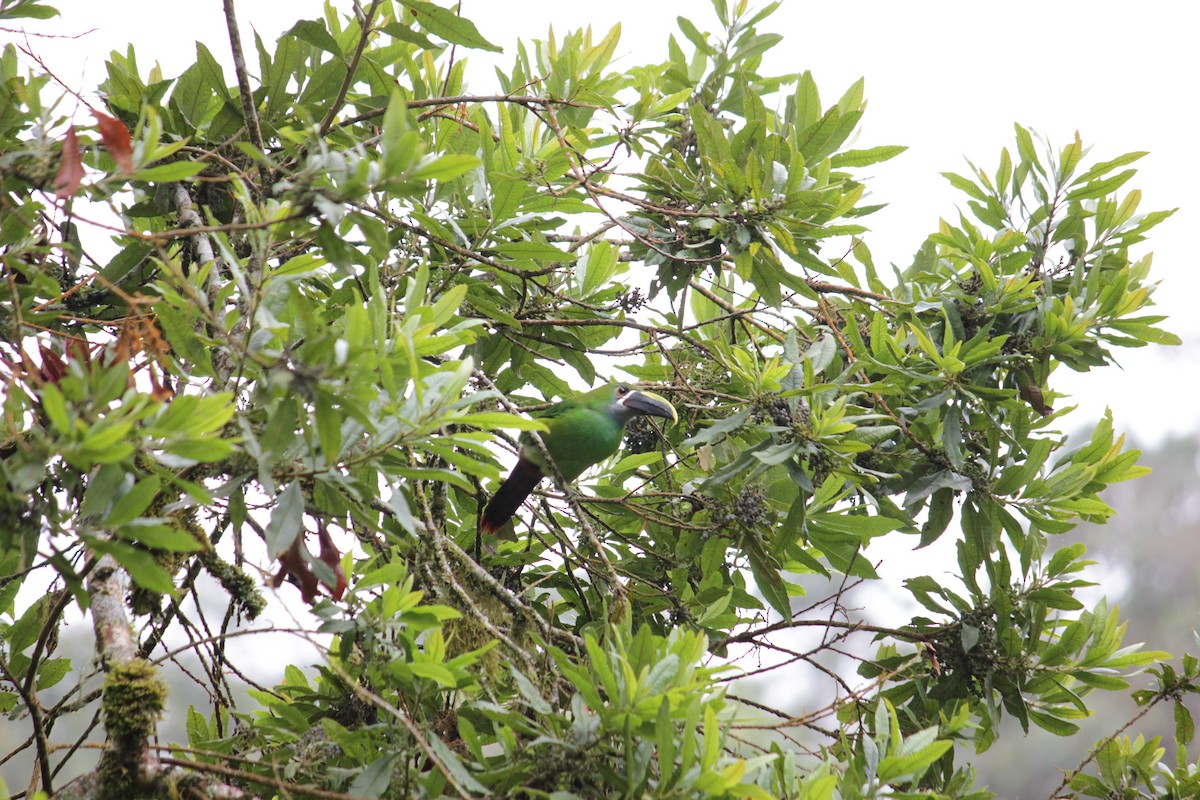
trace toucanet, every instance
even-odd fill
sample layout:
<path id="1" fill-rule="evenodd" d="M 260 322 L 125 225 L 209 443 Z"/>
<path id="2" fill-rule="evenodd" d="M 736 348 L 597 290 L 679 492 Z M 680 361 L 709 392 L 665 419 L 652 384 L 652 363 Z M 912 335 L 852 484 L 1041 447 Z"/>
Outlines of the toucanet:
<path id="1" fill-rule="evenodd" d="M 548 428 L 539 434 L 555 466 L 566 481 L 572 482 L 587 469 L 613 455 L 620 448 L 626 423 L 638 415 L 655 416 L 677 421 L 677 412 L 667 400 L 651 392 L 641 391 L 622 383 L 610 383 L 570 399 L 559 402 L 537 416 Z M 519 459 L 507 478 L 488 503 L 483 513 L 479 528 L 484 534 L 492 534 L 502 527 L 516 512 L 541 479 L 554 473 L 530 435 L 522 433 Z"/>

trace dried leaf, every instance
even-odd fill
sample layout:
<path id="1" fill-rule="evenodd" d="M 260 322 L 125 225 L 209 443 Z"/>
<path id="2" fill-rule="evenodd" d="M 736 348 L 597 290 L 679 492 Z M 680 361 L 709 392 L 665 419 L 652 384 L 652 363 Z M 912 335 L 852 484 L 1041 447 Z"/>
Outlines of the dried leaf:
<path id="1" fill-rule="evenodd" d="M 170 347 L 162 335 L 153 317 L 137 313 L 125 318 L 122 322 L 120 332 L 115 345 L 114 359 L 132 361 L 140 352 L 156 358 L 170 353 Z"/>
<path id="2" fill-rule="evenodd" d="M 1043 416 L 1050 416 L 1054 409 L 1045 402 L 1042 388 L 1027 374 L 1021 373 L 1018 377 L 1018 388 L 1020 397 L 1026 401 L 1033 409 Z"/>
<path id="3" fill-rule="evenodd" d="M 327 531 L 323 527 L 318 533 L 320 544 L 319 559 L 332 570 L 336 580 L 335 585 L 330 585 L 321 581 L 311 568 L 310 563 L 313 557 L 305 545 L 303 535 L 297 536 L 291 546 L 279 557 L 280 567 L 272 582 L 273 586 L 278 587 L 286 580 L 299 587 L 303 601 L 310 604 L 316 599 L 320 586 L 324 585 L 335 600 L 341 599 L 348 585 L 346 577 L 340 563 L 340 554 Z"/>
<path id="4" fill-rule="evenodd" d="M 59 355 L 45 346 L 40 346 L 40 353 L 42 357 L 42 366 L 40 372 L 42 378 L 44 382 L 57 385 L 65 375 L 67 370 L 65 363 Z"/>
<path id="5" fill-rule="evenodd" d="M 327 586 L 333 598 L 337 601 L 341 599 L 348 585 L 347 580 L 341 565 L 341 555 L 334 544 L 326 528 L 322 525 L 318 532 L 320 544 L 319 559 L 328 566 L 334 573 L 336 580 L 335 586 Z"/>
<path id="6" fill-rule="evenodd" d="M 73 360 L 82 364 L 85 370 L 90 370 L 91 364 L 91 347 L 89 342 L 83 338 L 75 338 L 74 337 L 66 339 L 65 351 L 68 360 Z"/>
<path id="7" fill-rule="evenodd" d="M 166 372 L 163 373 L 163 381 L 160 383 L 158 376 L 153 364 L 149 364 L 148 369 L 151 385 L 151 396 L 155 401 L 164 402 L 173 398 L 175 393 L 170 385 L 170 379 Z"/>
<path id="8" fill-rule="evenodd" d="M 120 120 L 97 111 L 93 110 L 98 126 L 104 147 L 126 174 L 133 172 L 132 147 L 130 133 L 126 127 Z"/>
<path id="9" fill-rule="evenodd" d="M 56 190 L 56 197 L 64 200 L 75 194 L 81 184 L 85 175 L 78 142 L 74 126 L 70 126 L 63 140 L 60 167 L 53 183 Z"/>
<path id="10" fill-rule="evenodd" d="M 317 596 L 319 581 L 306 562 L 304 545 L 302 536 L 297 536 L 290 547 L 279 557 L 280 567 L 271 584 L 277 588 L 287 579 L 299 588 L 304 602 L 311 604 Z"/>

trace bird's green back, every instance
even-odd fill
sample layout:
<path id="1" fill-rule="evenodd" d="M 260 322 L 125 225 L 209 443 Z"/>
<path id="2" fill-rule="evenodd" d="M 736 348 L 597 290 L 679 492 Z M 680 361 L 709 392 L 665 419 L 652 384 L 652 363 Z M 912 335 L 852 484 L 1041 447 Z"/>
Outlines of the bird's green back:
<path id="1" fill-rule="evenodd" d="M 616 384 L 608 384 L 574 398 L 559 402 L 538 416 L 549 428 L 540 435 L 556 466 L 568 482 L 573 481 L 588 468 L 611 456 L 619 449 L 623 437 L 624 425 L 609 412 L 615 398 Z M 530 437 L 522 437 L 526 440 L 525 457 L 544 468 L 548 475 L 553 473 L 544 465 L 544 458 Z"/>

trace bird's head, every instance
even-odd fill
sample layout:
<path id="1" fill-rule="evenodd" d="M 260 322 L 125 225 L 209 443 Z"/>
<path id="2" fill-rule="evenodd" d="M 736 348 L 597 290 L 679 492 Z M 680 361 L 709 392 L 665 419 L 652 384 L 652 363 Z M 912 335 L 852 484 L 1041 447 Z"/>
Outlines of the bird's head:
<path id="1" fill-rule="evenodd" d="M 653 393 L 636 389 L 624 383 L 616 383 L 608 387 L 611 393 L 610 413 L 623 424 L 638 415 L 655 416 L 670 419 L 673 423 L 678 421 L 676 409 L 665 398 Z"/>

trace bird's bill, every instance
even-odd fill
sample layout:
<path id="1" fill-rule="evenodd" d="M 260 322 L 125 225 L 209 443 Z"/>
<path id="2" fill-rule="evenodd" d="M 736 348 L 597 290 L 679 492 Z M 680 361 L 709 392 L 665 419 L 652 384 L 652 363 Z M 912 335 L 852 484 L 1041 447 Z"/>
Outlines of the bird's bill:
<path id="1" fill-rule="evenodd" d="M 656 394 L 638 390 L 634 390 L 624 397 L 621 402 L 625 406 L 641 414 L 671 419 L 673 423 L 678 421 L 676 409 L 664 398 Z"/>

